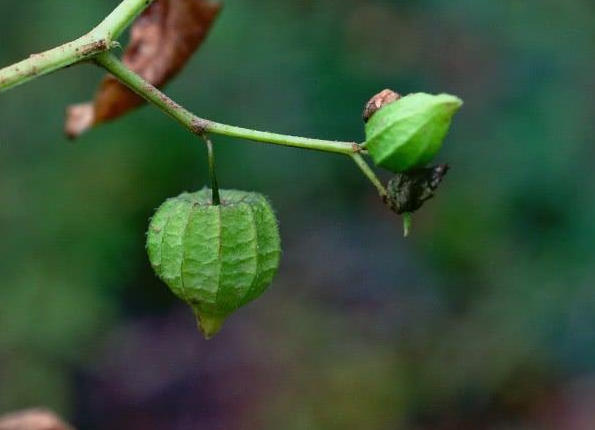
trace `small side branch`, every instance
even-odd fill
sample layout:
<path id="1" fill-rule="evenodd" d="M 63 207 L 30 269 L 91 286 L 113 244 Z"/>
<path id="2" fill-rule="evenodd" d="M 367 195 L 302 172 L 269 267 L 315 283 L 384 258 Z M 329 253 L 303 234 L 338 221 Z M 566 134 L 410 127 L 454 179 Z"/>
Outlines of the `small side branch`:
<path id="1" fill-rule="evenodd" d="M 344 142 L 307 138 L 260 131 L 219 123 L 201 118 L 188 111 L 127 67 L 113 54 L 106 52 L 98 55 L 95 59 L 98 64 L 139 95 L 156 106 L 179 123 L 194 133 L 201 136 L 205 133 L 210 133 L 240 138 L 260 142 L 349 155 L 358 154 L 361 150 L 360 146 L 352 142 Z"/>
<path id="2" fill-rule="evenodd" d="M 109 43 L 103 39 L 98 39 L 91 33 L 76 40 L 56 48 L 37 54 L 33 54 L 28 58 L 20 62 L 2 69 L 0 69 L 0 93 L 36 78 L 88 59 L 99 53 L 110 49 Z"/>
<path id="3" fill-rule="evenodd" d="M 141 12 L 155 0 L 124 0 L 90 33 L 98 35 L 100 37 L 110 41 L 115 41 L 132 23 Z"/>
<path id="4" fill-rule="evenodd" d="M 117 8 L 112 11 L 97 27 L 87 34 L 73 41 L 47 51 L 32 55 L 28 58 L 20 62 L 0 70 L 0 93 L 38 77 L 86 60 L 102 52 L 109 51 L 113 46 L 114 42 L 120 35 L 132 22 L 153 0 L 123 0 Z"/>
<path id="5" fill-rule="evenodd" d="M 387 197 L 387 191 L 386 189 L 377 176 L 359 153 L 356 153 L 351 155 L 352 158 L 356 164 L 364 174 L 372 183 L 376 188 L 380 196 L 384 201 Z"/>

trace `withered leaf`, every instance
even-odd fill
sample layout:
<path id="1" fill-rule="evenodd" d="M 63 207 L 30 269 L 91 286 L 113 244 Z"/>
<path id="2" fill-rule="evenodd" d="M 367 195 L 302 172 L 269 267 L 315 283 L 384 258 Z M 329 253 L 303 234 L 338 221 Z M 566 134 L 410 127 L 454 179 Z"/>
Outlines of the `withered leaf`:
<path id="1" fill-rule="evenodd" d="M 8 414 L 0 417 L 0 430 L 73 430 L 70 426 L 62 421 L 59 417 L 49 410 L 41 409 L 29 409 Z"/>
<path id="2" fill-rule="evenodd" d="M 449 168 L 448 164 L 442 164 L 437 166 L 426 168 L 419 168 L 399 173 L 389 181 L 387 189 L 388 193 L 387 198 L 387 202 L 390 208 L 398 214 L 412 213 L 420 209 L 427 200 L 433 198 L 436 190 L 448 172 Z"/>
<path id="3" fill-rule="evenodd" d="M 207 0 L 156 0 L 144 11 L 131 28 L 130 42 L 122 58 L 123 63 L 153 85 L 159 88 L 163 86 L 179 72 L 206 37 L 211 26 L 221 9 L 221 5 Z M 67 110 L 65 130 L 68 137 L 75 138 L 93 126 L 119 117 L 144 103 L 143 99 L 118 81 L 113 76 L 109 75 L 102 80 L 93 102 L 70 106 Z"/>

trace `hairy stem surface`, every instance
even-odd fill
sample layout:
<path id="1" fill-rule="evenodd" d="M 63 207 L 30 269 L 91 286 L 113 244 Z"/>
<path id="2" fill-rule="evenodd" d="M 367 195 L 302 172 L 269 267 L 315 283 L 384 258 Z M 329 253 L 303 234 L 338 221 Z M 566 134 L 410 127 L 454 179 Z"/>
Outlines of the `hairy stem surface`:
<path id="1" fill-rule="evenodd" d="M 116 39 L 130 24 L 153 0 L 123 0 L 120 5 L 101 22 L 97 27 L 87 34 L 75 40 L 42 53 L 32 54 L 29 58 L 0 70 L 0 92 L 2 92 L 41 76 L 91 58 L 100 53 L 111 49 Z"/>
<path id="2" fill-rule="evenodd" d="M 114 11 L 103 20 L 91 33 L 95 33 L 108 40 L 113 41 L 117 39 L 145 8 L 149 6 L 154 0 L 124 0 L 118 5 Z"/>
<path id="3" fill-rule="evenodd" d="M 97 39 L 91 32 L 85 36 L 56 48 L 37 54 L 33 54 L 28 58 L 20 62 L 2 69 L 0 69 L 0 92 L 2 92 L 41 76 L 85 60 L 90 58 L 100 52 L 107 51 L 109 47 L 108 43 L 102 39 Z"/>

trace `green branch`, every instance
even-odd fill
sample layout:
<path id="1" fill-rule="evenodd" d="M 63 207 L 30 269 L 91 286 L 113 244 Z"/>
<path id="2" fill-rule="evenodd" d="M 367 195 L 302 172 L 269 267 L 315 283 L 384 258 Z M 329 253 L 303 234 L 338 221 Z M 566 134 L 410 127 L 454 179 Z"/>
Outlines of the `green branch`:
<path id="1" fill-rule="evenodd" d="M 117 8 L 101 22 L 91 33 L 96 34 L 109 41 L 115 41 L 132 23 L 141 12 L 155 0 L 123 0 Z"/>
<path id="2" fill-rule="evenodd" d="M 387 190 L 370 167 L 359 153 L 350 155 L 356 164 L 364 174 L 377 189 L 380 196 L 384 201 L 388 194 Z"/>
<path id="3" fill-rule="evenodd" d="M 95 61 L 127 86 L 148 101 L 152 103 L 192 132 L 199 135 L 210 133 L 240 138 L 260 142 L 349 155 L 362 151 L 359 144 L 352 142 L 344 142 L 307 138 L 273 133 L 254 130 L 215 122 L 198 117 L 181 106 L 128 68 L 116 57 L 108 52 L 97 55 Z"/>
<path id="4" fill-rule="evenodd" d="M 28 58 L 20 62 L 0 70 L 0 93 L 7 90 L 41 76 L 55 71 L 80 62 L 90 58 L 100 52 L 106 51 L 110 48 L 106 41 L 101 39 L 97 39 L 94 34 L 90 33 L 81 38 L 45 52 L 37 54 L 33 54 Z"/>
<path id="5" fill-rule="evenodd" d="M 386 191 L 374 173 L 359 154 L 367 152 L 357 143 L 316 139 L 259 131 L 210 121 L 196 116 L 178 104 L 124 65 L 119 59 L 109 52 L 117 44 L 116 39 L 153 0 L 123 0 L 117 8 L 89 33 L 71 42 L 39 54 L 33 54 L 29 58 L 0 70 L 0 93 L 33 79 L 60 69 L 89 60 L 93 60 L 142 97 L 152 103 L 192 132 L 200 136 L 211 133 L 266 143 L 341 154 L 350 156 L 379 191 L 384 198 Z"/>
<path id="6" fill-rule="evenodd" d="M 143 9 L 154 0 L 124 0 L 105 20 L 89 33 L 73 41 L 47 51 L 32 55 L 28 58 L 20 62 L 0 70 L 0 93 L 38 77 L 89 59 L 100 53 L 110 50 L 117 38 Z"/>

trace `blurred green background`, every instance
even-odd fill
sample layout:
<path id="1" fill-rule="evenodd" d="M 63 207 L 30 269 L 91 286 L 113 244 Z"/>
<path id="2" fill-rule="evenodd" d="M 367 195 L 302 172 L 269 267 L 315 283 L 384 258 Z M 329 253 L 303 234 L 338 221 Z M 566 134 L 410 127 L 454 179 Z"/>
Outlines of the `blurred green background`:
<path id="1" fill-rule="evenodd" d="M 151 106 L 93 131 L 72 144 L 61 135 L 65 106 L 90 98 L 102 73 L 90 65 L 71 68 L 2 94 L 0 98 L 0 413 L 39 404 L 53 408 L 82 429 L 139 430 L 233 429 L 238 430 L 478 430 L 595 429 L 595 130 L 595 4 L 590 0 L 407 0 L 229 0 L 205 46 L 166 92 L 206 118 L 259 129 L 343 140 L 363 140 L 362 107 L 371 95 L 388 86 L 401 92 L 451 92 L 466 100 L 438 160 L 453 167 L 438 195 L 416 217 L 413 237 L 403 240 L 400 220 L 383 207 L 370 184 L 347 158 L 215 137 L 222 186 L 259 191 L 271 197 L 281 222 L 284 252 L 280 274 L 264 297 L 233 315 L 216 339 L 204 342 L 196 330 L 191 312 L 152 275 L 144 250 L 144 231 L 154 210 L 165 198 L 202 187 L 208 178 L 203 144 Z M 0 66 L 81 35 L 117 5 L 117 0 L 43 0 L 15 2 L 0 0 Z"/>

